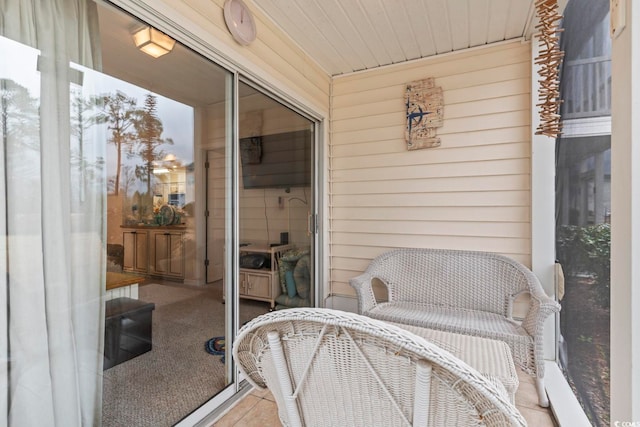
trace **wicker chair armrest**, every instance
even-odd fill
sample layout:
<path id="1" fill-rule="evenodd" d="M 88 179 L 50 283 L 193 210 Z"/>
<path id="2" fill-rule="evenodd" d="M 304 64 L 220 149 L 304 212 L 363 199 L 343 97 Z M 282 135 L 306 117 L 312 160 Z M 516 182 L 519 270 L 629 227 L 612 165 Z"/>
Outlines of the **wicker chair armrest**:
<path id="1" fill-rule="evenodd" d="M 373 276 L 367 273 L 364 273 L 349 280 L 350 285 L 355 289 L 358 302 L 358 313 L 362 314 L 376 307 L 377 303 L 373 290 L 372 284 Z"/>
<path id="2" fill-rule="evenodd" d="M 560 304 L 559 304 L 545 294 L 536 293 L 537 295 L 531 294 L 531 299 L 530 308 L 525 317 L 522 323 L 523 328 L 532 336 L 536 339 L 542 339 L 543 329 L 544 323 L 548 316 L 560 311 Z"/>

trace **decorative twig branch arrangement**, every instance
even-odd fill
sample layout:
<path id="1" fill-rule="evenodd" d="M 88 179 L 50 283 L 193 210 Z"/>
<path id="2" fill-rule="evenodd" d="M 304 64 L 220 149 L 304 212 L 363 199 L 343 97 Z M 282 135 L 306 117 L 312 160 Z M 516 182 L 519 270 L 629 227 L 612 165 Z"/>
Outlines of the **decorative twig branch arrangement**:
<path id="1" fill-rule="evenodd" d="M 557 27 L 557 21 L 563 17 L 557 13 L 558 7 L 557 0 L 537 0 L 535 4 L 536 12 L 540 21 L 536 27 L 540 32 L 540 51 L 534 63 L 541 66 L 538 73 L 541 77 L 538 96 L 541 121 L 536 131 L 536 135 L 543 135 L 555 138 L 561 133 L 562 127 L 559 111 L 561 102 L 559 88 L 559 69 L 564 53 L 559 48 L 559 40 L 558 33 L 563 30 Z"/>

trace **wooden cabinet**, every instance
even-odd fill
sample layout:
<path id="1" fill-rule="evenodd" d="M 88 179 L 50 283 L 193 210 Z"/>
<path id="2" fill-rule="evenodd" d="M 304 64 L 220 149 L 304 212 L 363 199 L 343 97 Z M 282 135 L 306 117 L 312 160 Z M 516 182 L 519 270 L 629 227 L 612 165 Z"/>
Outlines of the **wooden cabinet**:
<path id="1" fill-rule="evenodd" d="M 273 246 L 249 245 L 240 248 L 240 256 L 248 254 L 259 254 L 265 256 L 265 267 L 255 269 L 253 268 L 240 268 L 239 283 L 239 297 L 242 298 L 269 302 L 272 310 L 275 306 L 275 298 L 280 295 L 281 289 L 279 281 L 278 266 L 278 261 L 282 253 L 293 247 L 290 245 Z"/>
<path id="2" fill-rule="evenodd" d="M 170 231 L 165 230 L 161 231 L 152 231 L 150 234 L 150 243 L 149 274 L 172 278 L 184 279 L 184 246 L 183 239 L 184 233 L 180 231 Z"/>
<path id="3" fill-rule="evenodd" d="M 148 273 L 148 232 L 145 230 L 130 229 L 132 230 L 123 230 L 123 240 L 124 250 L 123 269 L 124 271 L 140 273 Z"/>
<path id="4" fill-rule="evenodd" d="M 274 282 L 270 273 L 250 272 L 252 273 L 244 272 L 240 272 L 240 296 L 249 298 L 270 300 L 274 293 L 271 288 L 271 284 Z"/>
<path id="5" fill-rule="evenodd" d="M 124 255 L 123 270 L 129 272 L 142 273 L 169 279 L 184 279 L 184 229 L 173 229 L 168 228 L 123 228 L 123 235 Z"/>

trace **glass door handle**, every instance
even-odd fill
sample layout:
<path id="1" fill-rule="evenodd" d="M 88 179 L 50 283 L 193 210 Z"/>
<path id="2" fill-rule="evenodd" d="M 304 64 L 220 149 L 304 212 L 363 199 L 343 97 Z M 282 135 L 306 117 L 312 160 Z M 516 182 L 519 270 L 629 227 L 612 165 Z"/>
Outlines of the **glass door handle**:
<path id="1" fill-rule="evenodd" d="M 309 214 L 308 217 L 308 229 L 307 231 L 308 235 L 315 234 L 317 231 L 317 215 L 313 214 Z"/>

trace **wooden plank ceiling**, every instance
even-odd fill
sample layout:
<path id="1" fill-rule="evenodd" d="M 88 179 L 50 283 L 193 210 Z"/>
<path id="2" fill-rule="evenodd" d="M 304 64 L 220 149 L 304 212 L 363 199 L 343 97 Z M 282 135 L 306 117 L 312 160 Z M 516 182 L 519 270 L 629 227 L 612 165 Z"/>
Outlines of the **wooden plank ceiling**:
<path id="1" fill-rule="evenodd" d="M 329 74 L 334 76 L 492 43 L 527 36 L 530 31 L 534 11 L 533 0 L 292 0 L 253 0 L 254 4 L 295 41 Z"/>

